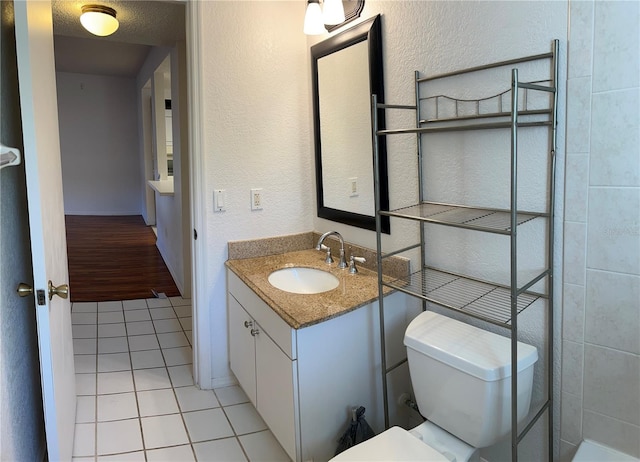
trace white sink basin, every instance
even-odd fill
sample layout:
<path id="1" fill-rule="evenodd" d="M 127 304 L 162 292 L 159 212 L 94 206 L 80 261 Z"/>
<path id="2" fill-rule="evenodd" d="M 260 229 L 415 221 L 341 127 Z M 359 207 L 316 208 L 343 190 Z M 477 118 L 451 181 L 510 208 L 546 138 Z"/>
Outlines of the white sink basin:
<path id="1" fill-rule="evenodd" d="M 297 267 L 289 267 L 272 272 L 268 277 L 268 280 L 271 285 L 281 290 L 292 293 L 301 294 L 315 294 L 329 291 L 339 286 L 339 279 L 329 272 L 313 268 Z"/>

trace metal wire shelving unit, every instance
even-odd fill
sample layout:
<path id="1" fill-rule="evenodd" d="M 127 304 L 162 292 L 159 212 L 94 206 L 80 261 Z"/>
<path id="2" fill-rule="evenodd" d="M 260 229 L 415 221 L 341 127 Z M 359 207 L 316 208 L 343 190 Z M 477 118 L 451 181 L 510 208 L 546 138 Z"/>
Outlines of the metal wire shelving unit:
<path id="1" fill-rule="evenodd" d="M 547 318 L 547 364 L 546 368 L 547 398 L 530 420 L 518 432 L 517 411 L 517 373 L 511 376 L 511 460 L 517 461 L 519 444 L 533 426 L 547 412 L 549 460 L 553 459 L 553 248 L 558 90 L 558 40 L 553 40 L 550 52 L 503 61 L 438 75 L 424 77 L 415 71 L 415 105 L 386 104 L 378 101 L 376 95 L 372 95 L 372 121 L 373 125 L 377 247 L 383 387 L 385 426 L 389 427 L 389 409 L 387 391 L 387 375 L 400 364 L 387 367 L 384 325 L 384 289 L 391 288 L 422 300 L 424 310 L 431 303 L 510 330 L 511 336 L 511 370 L 517 371 L 518 315 L 538 299 L 545 299 Z M 422 149 L 423 139 L 433 133 L 469 131 L 472 130 L 510 130 L 510 205 L 508 209 L 482 208 L 459 204 L 447 204 L 425 200 L 424 163 L 428 161 Z M 429 265 L 425 251 L 426 223 L 507 236 L 510 247 L 510 284 L 503 285 L 460 274 L 455 274 Z M 418 203 L 394 210 L 381 210 L 378 169 L 378 145 L 380 138 L 397 135 L 412 135 L 417 137 Z M 518 132 L 529 127 L 548 127 L 549 148 L 545 166 L 547 171 L 546 211 L 527 211 L 518 209 Z M 467 74 L 478 75 L 487 70 L 511 67 L 511 88 L 487 98 L 472 100 L 455 99 L 444 95 L 421 97 L 421 91 L 434 81 Z M 518 276 L 518 227 L 537 219 L 546 220 L 546 262 L 543 270 L 519 285 Z M 416 221 L 420 223 L 420 242 L 401 249 L 386 251 L 383 247 L 381 220 L 383 216 Z M 421 255 L 420 269 L 405 277 L 393 280 L 383 277 L 381 270 L 384 259 L 418 249 Z M 393 129 L 378 126 L 378 113 L 389 110 L 407 110 L 416 112 L 416 127 Z M 548 62 L 549 78 L 542 81 L 520 82 L 518 66 L 535 61 Z M 528 102 L 541 94 L 547 95 L 545 107 L 540 108 Z M 453 107 L 454 115 L 440 116 L 440 106 Z M 532 287 L 541 281 L 546 288 L 543 293 L 532 291 Z M 497 110 L 487 111 L 482 109 L 489 100 Z"/>

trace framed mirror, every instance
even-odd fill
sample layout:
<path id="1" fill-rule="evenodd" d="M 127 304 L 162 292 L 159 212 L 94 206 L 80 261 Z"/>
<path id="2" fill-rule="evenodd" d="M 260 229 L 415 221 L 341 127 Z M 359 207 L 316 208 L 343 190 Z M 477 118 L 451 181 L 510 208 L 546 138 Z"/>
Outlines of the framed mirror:
<path id="1" fill-rule="evenodd" d="M 312 87 L 313 93 L 317 207 L 319 217 L 375 231 L 375 210 L 373 152 L 373 139 L 371 129 L 371 94 L 377 94 L 379 103 L 384 101 L 380 16 L 378 15 L 311 47 L 312 63 Z M 387 172 L 386 146 L 382 137 L 379 143 L 379 185 L 381 208 L 387 210 L 389 202 Z M 390 228 L 388 217 L 382 217 L 382 231 L 389 234 Z M 384 111 L 378 110 L 379 126 L 384 127 Z"/>

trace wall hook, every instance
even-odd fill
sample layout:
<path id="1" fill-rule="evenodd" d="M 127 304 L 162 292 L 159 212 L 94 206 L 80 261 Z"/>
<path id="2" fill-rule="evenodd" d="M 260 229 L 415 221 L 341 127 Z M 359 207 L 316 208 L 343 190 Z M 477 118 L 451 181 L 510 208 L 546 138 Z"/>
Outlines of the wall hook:
<path id="1" fill-rule="evenodd" d="M 0 169 L 5 167 L 19 165 L 21 161 L 20 149 L 8 147 L 0 143 Z"/>

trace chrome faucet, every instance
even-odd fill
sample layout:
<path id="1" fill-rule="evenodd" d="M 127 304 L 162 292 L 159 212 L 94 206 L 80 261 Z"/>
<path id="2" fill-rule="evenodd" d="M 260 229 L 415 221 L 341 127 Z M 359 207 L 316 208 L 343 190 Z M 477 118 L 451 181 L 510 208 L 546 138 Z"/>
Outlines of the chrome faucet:
<path id="1" fill-rule="evenodd" d="M 324 241 L 328 236 L 335 235 L 339 239 L 340 243 L 340 252 L 339 259 L 338 268 L 343 269 L 347 268 L 347 264 L 345 256 L 344 245 L 344 241 L 341 235 L 336 231 L 328 231 L 320 237 L 316 246 L 316 250 L 322 250 L 322 246 Z"/>

